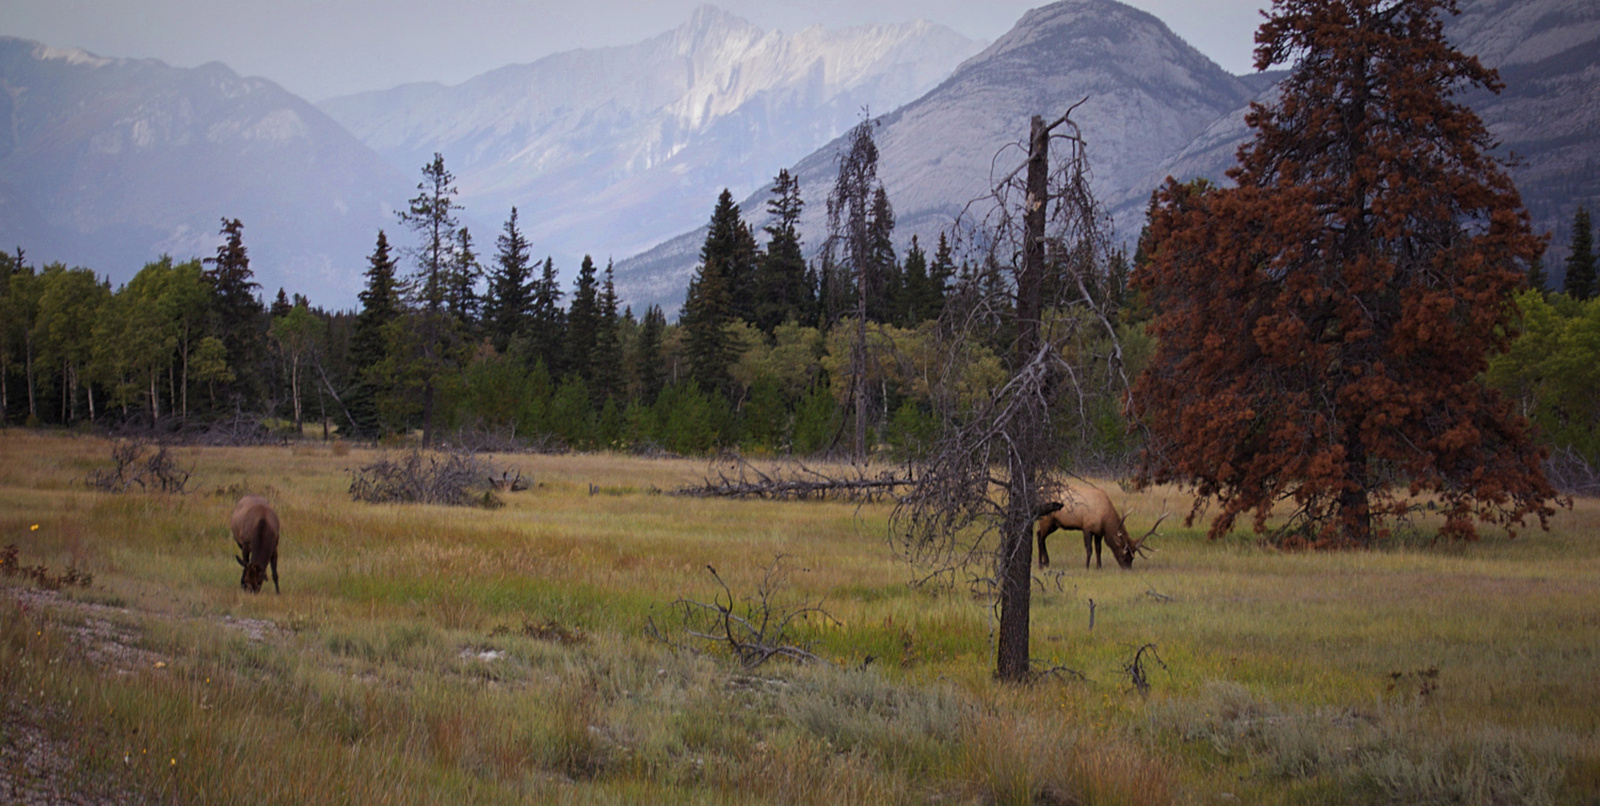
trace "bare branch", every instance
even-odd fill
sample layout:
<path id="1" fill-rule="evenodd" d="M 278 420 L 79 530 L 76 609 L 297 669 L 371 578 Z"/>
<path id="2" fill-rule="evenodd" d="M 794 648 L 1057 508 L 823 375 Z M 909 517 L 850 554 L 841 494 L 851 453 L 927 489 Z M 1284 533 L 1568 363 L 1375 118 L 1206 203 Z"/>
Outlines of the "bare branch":
<path id="1" fill-rule="evenodd" d="M 837 622 L 819 603 L 782 604 L 777 600 L 787 581 L 787 571 L 783 566 L 784 555 L 778 555 L 767 569 L 755 595 L 739 599 L 713 566 L 705 566 L 719 589 L 709 603 L 681 597 L 668 605 L 668 610 L 676 614 L 678 632 L 690 640 L 675 639 L 674 633 L 657 625 L 653 615 L 647 620 L 646 633 L 651 638 L 681 649 L 696 651 L 708 647 L 722 647 L 746 669 L 752 669 L 776 657 L 804 662 L 825 661 L 805 646 L 792 642 L 791 636 L 798 623 L 815 617 Z"/>

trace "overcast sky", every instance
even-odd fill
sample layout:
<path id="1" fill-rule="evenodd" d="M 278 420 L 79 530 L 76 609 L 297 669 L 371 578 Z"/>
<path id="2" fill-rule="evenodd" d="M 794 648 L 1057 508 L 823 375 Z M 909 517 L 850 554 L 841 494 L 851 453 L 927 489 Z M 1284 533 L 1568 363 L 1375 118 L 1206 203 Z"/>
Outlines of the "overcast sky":
<path id="1" fill-rule="evenodd" d="M 219 60 L 243 75 L 265 77 L 312 101 L 416 81 L 459 82 L 505 64 L 524 63 L 567 49 L 635 43 L 682 24 L 701 0 L 249 0 L 0 0 L 0 33 L 63 47 L 79 47 L 105 57 L 151 57 L 185 68 Z M 1025 10 L 1044 3 L 1040 0 L 724 0 L 716 4 L 768 30 L 794 31 L 818 23 L 830 28 L 925 18 L 948 26 L 969 37 L 991 41 L 1010 29 Z M 1267 0 L 1125 0 L 1161 18 L 1178 34 L 1232 73 L 1249 72 L 1254 33 Z"/>

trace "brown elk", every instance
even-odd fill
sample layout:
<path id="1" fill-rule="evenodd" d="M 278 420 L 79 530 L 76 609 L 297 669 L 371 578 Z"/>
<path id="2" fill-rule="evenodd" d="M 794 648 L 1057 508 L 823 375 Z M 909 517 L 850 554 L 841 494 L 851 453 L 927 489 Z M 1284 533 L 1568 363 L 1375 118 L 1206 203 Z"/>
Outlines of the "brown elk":
<path id="1" fill-rule="evenodd" d="M 243 568 L 240 583 L 242 589 L 258 593 L 264 585 L 268 565 L 275 590 L 280 593 L 277 567 L 280 526 L 278 517 L 268 501 L 260 496 L 246 495 L 239 500 L 230 519 L 231 532 L 242 554 L 235 558 Z"/>
<path id="2" fill-rule="evenodd" d="M 1101 567 L 1101 544 L 1109 546 L 1118 565 L 1125 570 L 1131 568 L 1135 556 L 1147 551 L 1143 541 L 1153 534 L 1161 519 L 1142 537 L 1136 540 L 1130 537 L 1125 527 L 1125 518 L 1119 514 L 1106 492 L 1092 487 L 1068 487 L 1064 489 L 1064 501 L 1041 508 L 1035 525 L 1040 567 L 1047 567 L 1050 563 L 1046 543 L 1047 536 L 1058 530 L 1077 530 L 1083 533 L 1086 569 L 1092 556 L 1097 567 Z"/>

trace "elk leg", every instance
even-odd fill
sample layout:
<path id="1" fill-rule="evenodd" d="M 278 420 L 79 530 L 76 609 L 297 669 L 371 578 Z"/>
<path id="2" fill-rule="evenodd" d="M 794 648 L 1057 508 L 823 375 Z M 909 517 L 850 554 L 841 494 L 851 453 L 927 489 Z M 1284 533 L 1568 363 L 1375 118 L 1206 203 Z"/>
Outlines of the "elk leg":
<path id="1" fill-rule="evenodd" d="M 1053 523 L 1047 522 L 1038 526 L 1037 533 L 1037 542 L 1039 557 L 1039 563 L 1040 567 L 1048 567 L 1050 563 L 1046 543 L 1047 536 L 1054 531 Z"/>
<path id="2" fill-rule="evenodd" d="M 277 557 L 275 553 L 270 560 L 270 566 L 275 589 L 275 593 L 281 594 L 281 590 L 279 587 L 279 582 L 277 566 Z"/>

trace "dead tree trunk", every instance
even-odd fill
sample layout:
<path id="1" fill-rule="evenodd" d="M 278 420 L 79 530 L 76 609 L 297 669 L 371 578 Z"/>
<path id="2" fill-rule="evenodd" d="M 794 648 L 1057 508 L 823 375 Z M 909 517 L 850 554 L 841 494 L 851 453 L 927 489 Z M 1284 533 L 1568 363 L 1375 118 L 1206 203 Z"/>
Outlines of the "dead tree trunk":
<path id="1" fill-rule="evenodd" d="M 1029 679 L 1032 545 L 1031 529 L 1040 479 L 1049 457 L 1039 455 L 1039 429 L 1048 427 L 1048 412 L 1043 410 L 1041 401 L 1025 400 L 1022 416 L 1012 421 L 1015 433 L 1008 434 L 1010 462 L 1001 558 L 1003 566 L 1000 590 L 1000 615 L 997 642 L 997 678 L 1011 682 Z M 1040 318 L 1043 307 L 1044 250 L 1049 164 L 1048 151 L 1050 129 L 1040 115 L 1031 119 L 1024 208 L 1023 259 L 1016 286 L 1017 338 L 1014 357 L 1020 372 L 1034 360 L 1039 349 Z"/>

